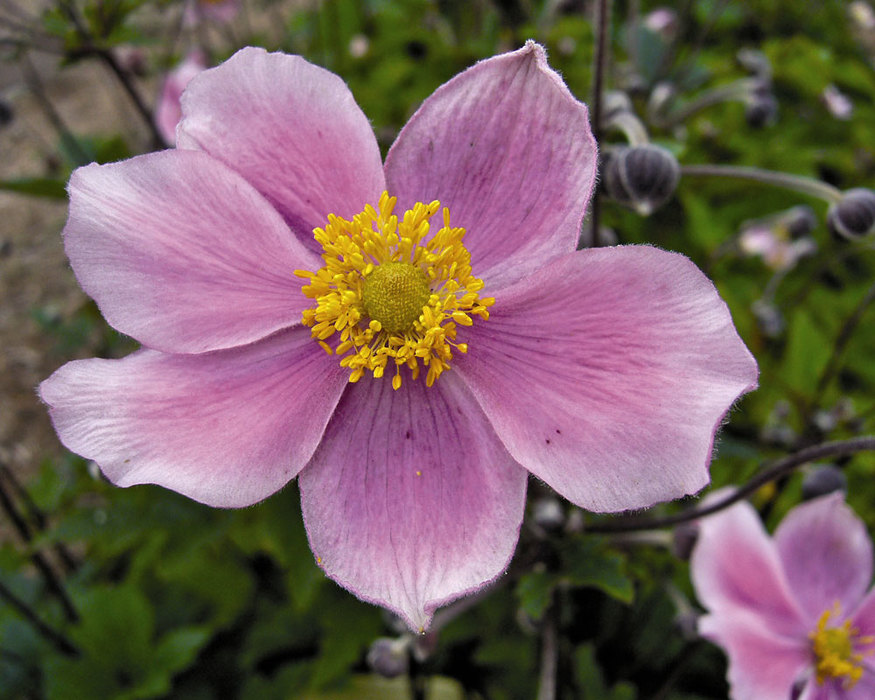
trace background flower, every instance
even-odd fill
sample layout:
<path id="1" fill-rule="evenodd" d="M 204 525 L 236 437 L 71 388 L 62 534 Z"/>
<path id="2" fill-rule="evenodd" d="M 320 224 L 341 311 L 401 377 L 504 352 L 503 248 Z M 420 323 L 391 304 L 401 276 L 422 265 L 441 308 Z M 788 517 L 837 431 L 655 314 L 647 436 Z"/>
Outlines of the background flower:
<path id="1" fill-rule="evenodd" d="M 729 680 L 734 700 L 838 699 L 861 700 L 875 697 L 875 675 L 872 671 L 871 656 L 875 651 L 875 591 L 867 592 L 872 576 L 872 545 L 862 521 L 845 505 L 842 493 L 834 493 L 797 506 L 786 515 L 770 539 L 754 509 L 745 501 L 700 521 L 699 537 L 691 559 L 691 573 L 696 595 L 709 612 L 698 624 L 702 635 L 723 647 L 729 658 Z"/>

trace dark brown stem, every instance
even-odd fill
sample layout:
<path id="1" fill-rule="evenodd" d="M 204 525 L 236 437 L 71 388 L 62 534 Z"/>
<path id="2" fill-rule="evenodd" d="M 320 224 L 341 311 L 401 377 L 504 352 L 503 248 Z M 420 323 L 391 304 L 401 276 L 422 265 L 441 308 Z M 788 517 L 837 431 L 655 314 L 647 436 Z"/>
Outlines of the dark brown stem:
<path id="1" fill-rule="evenodd" d="M 602 125 L 602 101 L 604 89 L 604 78 L 607 60 L 609 27 L 611 6 L 609 0 L 597 0 L 595 21 L 596 31 L 596 44 L 594 58 L 591 121 L 593 133 L 597 144 L 601 147 Z M 590 225 L 592 233 L 590 245 L 597 248 L 600 244 L 600 196 L 597 188 L 593 196 L 590 212 Z"/>
<path id="2" fill-rule="evenodd" d="M 62 653 L 69 656 L 79 656 L 79 651 L 75 645 L 59 632 L 50 627 L 38 617 L 34 611 L 23 601 L 19 598 L 0 580 L 0 597 L 4 600 L 33 626 L 39 634 L 50 642 Z"/>
<path id="3" fill-rule="evenodd" d="M 60 579 L 47 560 L 40 551 L 34 551 L 30 556 L 31 560 L 42 576 L 48 588 L 61 604 L 67 619 L 71 622 L 78 622 L 79 616 Z M 32 534 L 27 523 L 16 507 L 4 484 L 0 480 L 0 507 L 6 513 L 13 525 L 25 542 L 31 542 Z"/>
<path id="4" fill-rule="evenodd" d="M 37 505 L 26 490 L 17 479 L 12 470 L 6 465 L 0 462 L 0 476 L 6 479 L 19 500 L 23 503 L 28 515 L 38 531 L 44 531 L 47 526 L 47 519 L 45 514 Z M 62 543 L 57 543 L 54 548 L 66 571 L 72 572 L 78 569 L 79 564 L 76 559 Z M 25 523 L 25 529 L 17 528 L 24 539 L 30 541 Z"/>
<path id="5" fill-rule="evenodd" d="M 663 517 L 623 517 L 610 521 L 586 526 L 586 532 L 603 534 L 665 528 L 692 521 L 722 510 L 743 499 L 764 485 L 783 476 L 799 466 L 812 461 L 851 454 L 862 451 L 875 450 L 875 436 L 865 436 L 846 440 L 829 442 L 805 448 L 765 466 L 755 477 L 728 495 L 706 506 Z"/>
<path id="6" fill-rule="evenodd" d="M 839 369 L 841 358 L 856 329 L 859 325 L 865 312 L 875 299 L 875 284 L 873 284 L 851 314 L 845 321 L 840 330 L 829 359 L 818 381 L 814 394 L 811 411 L 818 406 L 826 389 Z"/>
<path id="7" fill-rule="evenodd" d="M 121 66 L 110 49 L 102 48 L 96 43 L 92 34 L 81 20 L 73 4 L 68 0 L 59 0 L 59 6 L 74 26 L 84 44 L 76 49 L 82 56 L 95 56 L 109 68 L 131 100 L 136 110 L 140 115 L 151 134 L 155 147 L 163 148 L 167 145 L 156 125 L 151 111 L 137 89 L 128 73 Z"/>

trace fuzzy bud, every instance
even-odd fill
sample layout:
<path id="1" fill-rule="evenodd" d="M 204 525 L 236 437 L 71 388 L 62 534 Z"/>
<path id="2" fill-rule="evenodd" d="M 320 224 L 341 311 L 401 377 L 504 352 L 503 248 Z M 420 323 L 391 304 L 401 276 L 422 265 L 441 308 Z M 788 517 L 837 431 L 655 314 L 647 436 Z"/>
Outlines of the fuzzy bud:
<path id="1" fill-rule="evenodd" d="M 532 514 L 534 522 L 543 529 L 548 532 L 556 532 L 562 528 L 565 522 L 565 514 L 562 506 L 556 498 L 548 497 L 536 499 L 532 507 Z"/>
<path id="2" fill-rule="evenodd" d="M 840 201 L 830 207 L 827 216 L 827 224 L 833 234 L 851 240 L 870 234 L 875 230 L 875 192 L 869 189 L 861 188 L 855 188 L 844 193 Z"/>
<path id="3" fill-rule="evenodd" d="M 406 639 L 377 638 L 371 645 L 367 655 L 367 662 L 374 672 L 386 678 L 393 678 L 408 672 L 409 664 L 409 644 Z"/>
<path id="4" fill-rule="evenodd" d="M 603 182 L 605 190 L 609 197 L 630 207 L 643 216 L 647 216 L 665 203 L 675 191 L 680 177 L 680 169 L 676 158 L 667 150 L 658 146 L 648 144 L 639 146 L 618 148 L 609 153 L 603 168 Z"/>
<path id="5" fill-rule="evenodd" d="M 847 493 L 847 478 L 843 471 L 833 465 L 823 464 L 815 467 L 804 476 L 802 484 L 802 500 L 808 500 L 839 491 Z"/>
<path id="6" fill-rule="evenodd" d="M 786 227 L 787 232 L 791 239 L 798 239 L 808 235 L 817 227 L 818 221 L 817 217 L 813 210 L 808 205 L 800 205 L 791 208 L 784 213 L 781 218 L 781 224 Z"/>
<path id="7" fill-rule="evenodd" d="M 688 561 L 698 539 L 699 531 L 698 523 L 693 522 L 683 523 L 674 528 L 672 538 L 672 552 L 679 560 Z"/>
<path id="8" fill-rule="evenodd" d="M 747 101 L 746 105 L 745 116 L 747 123 L 752 127 L 758 128 L 770 125 L 776 121 L 778 112 L 778 103 L 775 97 L 770 92 L 766 93 L 760 93 L 755 91 Z"/>
<path id="9" fill-rule="evenodd" d="M 0 127 L 4 127 L 12 122 L 14 118 L 14 112 L 10 104 L 1 98 L 0 99 Z"/>
<path id="10" fill-rule="evenodd" d="M 633 106 L 629 96 L 623 91 L 612 90 L 605 92 L 603 99 L 603 113 L 602 117 L 604 122 L 609 122 L 618 114 L 622 112 L 633 112 Z"/>

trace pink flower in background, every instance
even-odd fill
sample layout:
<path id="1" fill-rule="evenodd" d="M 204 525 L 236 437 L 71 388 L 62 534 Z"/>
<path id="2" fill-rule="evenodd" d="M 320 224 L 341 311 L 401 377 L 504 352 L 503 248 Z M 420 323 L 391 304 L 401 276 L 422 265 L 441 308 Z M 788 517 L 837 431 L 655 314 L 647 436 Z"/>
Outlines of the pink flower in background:
<path id="1" fill-rule="evenodd" d="M 167 144 L 174 144 L 176 140 L 176 127 L 182 116 L 181 97 L 184 90 L 192 78 L 207 68 L 206 60 L 202 51 L 196 50 L 189 53 L 182 62 L 167 74 L 162 85 L 155 111 L 155 123 Z"/>
<path id="2" fill-rule="evenodd" d="M 216 507 L 240 507 L 259 502 L 298 476 L 304 519 L 313 553 L 327 574 L 360 597 L 395 610 L 414 629 L 425 628 L 435 608 L 500 576 L 513 554 L 524 512 L 527 479 L 531 472 L 579 506 L 600 512 L 639 508 L 698 491 L 706 484 L 715 431 L 737 396 L 755 386 L 757 370 L 713 284 L 685 257 L 643 245 L 575 251 L 582 217 L 594 184 L 597 154 L 586 111 L 549 67 L 542 48 L 530 42 L 523 49 L 482 61 L 429 96 L 401 132 L 383 164 L 371 126 L 341 79 L 301 58 L 249 48 L 194 78 L 183 96 L 177 149 L 79 169 L 72 176 L 65 244 L 73 269 L 110 324 L 141 342 L 144 348 L 121 360 L 84 359 L 64 365 L 39 389 L 63 443 L 94 462 L 119 486 L 154 482 Z"/>
<path id="3" fill-rule="evenodd" d="M 191 27 L 205 19 L 222 24 L 230 23 L 236 18 L 240 10 L 240 0 L 189 0 L 185 7 L 184 14 L 184 25 Z"/>
<path id="4" fill-rule="evenodd" d="M 845 504 L 840 492 L 802 504 L 790 511 L 770 539 L 753 507 L 744 501 L 701 521 L 699 538 L 691 559 L 691 576 L 697 596 L 709 613 L 700 620 L 700 633 L 725 649 L 729 659 L 729 680 L 733 700 L 871 700 L 875 693 L 875 591 L 867 591 L 872 579 L 873 549 L 864 525 Z"/>

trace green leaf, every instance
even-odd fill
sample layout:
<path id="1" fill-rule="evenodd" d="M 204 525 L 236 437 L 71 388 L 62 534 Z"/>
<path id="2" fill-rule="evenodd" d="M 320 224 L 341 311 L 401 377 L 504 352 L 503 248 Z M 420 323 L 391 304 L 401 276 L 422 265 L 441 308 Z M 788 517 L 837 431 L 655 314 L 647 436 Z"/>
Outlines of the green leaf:
<path id="1" fill-rule="evenodd" d="M 637 690 L 633 685 L 627 682 L 620 682 L 609 688 L 605 681 L 600 667 L 595 656 L 595 647 L 591 644 L 586 644 L 577 648 L 574 653 L 574 669 L 580 694 L 580 700 L 634 700 L 637 696 Z"/>
<path id="2" fill-rule="evenodd" d="M 54 178 L 29 177 L 6 180 L 0 180 L 0 190 L 33 196 L 50 198 L 51 199 L 66 199 L 66 181 Z"/>
<path id="3" fill-rule="evenodd" d="M 537 621 L 542 618 L 551 602 L 553 590 L 556 584 L 556 576 L 546 571 L 532 571 L 522 575 L 516 587 L 516 593 L 521 608 L 532 620 Z"/>
<path id="4" fill-rule="evenodd" d="M 405 678 L 388 679 L 374 675 L 360 675 L 353 677 L 349 683 L 342 689 L 334 691 L 323 691 L 316 693 L 307 693 L 299 700 L 361 700 L 365 698 L 378 698 L 382 700 L 413 700 L 409 679 Z M 432 677 L 426 683 L 425 700 L 464 700 L 465 696 L 462 686 L 454 680 L 443 677 Z"/>
<path id="5" fill-rule="evenodd" d="M 633 582 L 626 572 L 626 560 L 623 554 L 610 548 L 603 540 L 589 536 L 584 536 L 563 546 L 562 553 L 564 579 L 573 586 L 585 586 L 597 588 L 610 596 L 628 604 L 634 600 L 634 587 Z"/>

